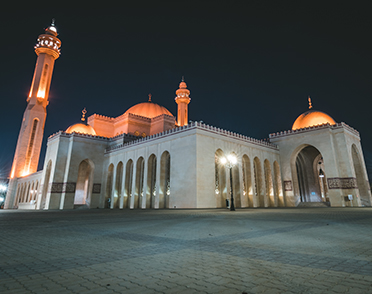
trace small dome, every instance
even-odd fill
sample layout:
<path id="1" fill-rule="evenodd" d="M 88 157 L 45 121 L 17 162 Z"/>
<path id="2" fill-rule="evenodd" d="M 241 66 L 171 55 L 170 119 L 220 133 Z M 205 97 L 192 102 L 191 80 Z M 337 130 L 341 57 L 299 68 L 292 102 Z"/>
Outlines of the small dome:
<path id="1" fill-rule="evenodd" d="M 93 135 L 94 135 L 95 137 L 96 133 L 93 127 L 89 125 L 86 125 L 82 123 L 78 123 L 69 127 L 66 131 L 66 133 L 74 133 L 72 132 L 79 133 Z"/>
<path id="2" fill-rule="evenodd" d="M 128 109 L 124 114 L 133 114 L 149 118 L 153 118 L 164 114 L 171 116 L 173 116 L 171 112 L 170 112 L 164 107 L 152 102 L 144 102 L 135 105 Z"/>
<path id="3" fill-rule="evenodd" d="M 336 123 L 332 117 L 331 117 L 327 114 L 323 112 L 314 110 L 310 110 L 300 115 L 295 121 L 292 127 L 292 130 L 294 130 L 313 126 L 325 124 L 329 123 L 331 125 L 337 124 Z"/>

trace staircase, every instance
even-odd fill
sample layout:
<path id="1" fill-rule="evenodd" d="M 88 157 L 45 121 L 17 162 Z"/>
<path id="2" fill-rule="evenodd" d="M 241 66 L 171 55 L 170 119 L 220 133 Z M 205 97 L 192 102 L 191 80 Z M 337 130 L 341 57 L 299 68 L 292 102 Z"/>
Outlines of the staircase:
<path id="1" fill-rule="evenodd" d="M 319 208 L 330 207 L 330 202 L 300 202 L 297 207 L 300 208 Z"/>
<path id="2" fill-rule="evenodd" d="M 74 209 L 84 210 L 85 209 L 89 209 L 88 205 L 84 204 L 75 204 L 74 207 Z"/>

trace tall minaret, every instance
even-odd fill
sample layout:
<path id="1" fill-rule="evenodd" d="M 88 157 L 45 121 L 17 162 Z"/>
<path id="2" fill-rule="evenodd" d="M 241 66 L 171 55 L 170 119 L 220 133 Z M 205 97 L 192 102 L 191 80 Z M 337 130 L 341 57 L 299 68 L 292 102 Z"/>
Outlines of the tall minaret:
<path id="1" fill-rule="evenodd" d="M 176 96 L 175 100 L 178 105 L 177 124 L 177 126 L 183 126 L 188 124 L 188 104 L 190 103 L 191 99 L 189 96 L 190 92 L 187 88 L 187 86 L 182 76 L 182 80 L 180 84 L 179 83 L 179 88 L 176 92 L 177 98 Z"/>
<path id="2" fill-rule="evenodd" d="M 34 48 L 37 55 L 38 55 L 31 87 L 27 101 L 28 104 L 24 113 L 21 128 L 19 134 L 11 171 L 10 178 L 9 188 L 6 201 L 9 207 L 14 206 L 11 202 L 15 192 L 11 184 L 12 180 L 22 176 L 26 176 L 37 171 L 44 130 L 46 115 L 46 108 L 49 102 L 48 100 L 49 92 L 53 70 L 55 60 L 59 57 L 60 53 L 61 42 L 57 37 L 58 33 L 53 20 L 50 26 L 46 28 L 44 33 L 40 35 Z"/>

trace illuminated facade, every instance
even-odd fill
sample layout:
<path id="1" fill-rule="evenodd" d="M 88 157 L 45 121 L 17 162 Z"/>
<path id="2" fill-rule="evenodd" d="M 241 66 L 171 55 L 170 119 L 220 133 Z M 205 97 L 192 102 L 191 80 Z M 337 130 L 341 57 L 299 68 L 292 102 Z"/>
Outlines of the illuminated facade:
<path id="1" fill-rule="evenodd" d="M 35 51 L 39 55 L 28 103 L 38 109 L 37 113 L 32 106 L 26 109 L 15 154 L 10 184 L 5 207 L 25 209 L 71 209 L 80 207 L 95 208 L 143 209 L 176 208 L 223 208 L 230 197 L 230 184 L 233 191 L 236 208 L 252 207 L 338 206 L 371 206 L 371 194 L 358 131 L 343 123 L 338 123 L 325 113 L 313 110 L 310 99 L 309 110 L 296 119 L 291 130 L 270 134 L 268 140 L 259 140 L 197 122 L 188 122 L 188 105 L 191 101 L 189 91 L 183 78 L 176 91 L 177 117 L 164 107 L 153 102 L 150 94 L 148 101 L 134 105 L 117 118 L 93 114 L 86 119 L 84 109 L 82 122 L 49 136 L 43 170 L 36 172 L 42 137 L 42 126 L 45 120 L 46 108 L 54 60 L 59 56 L 60 41 L 56 38 L 57 32 L 53 24 L 39 38 Z M 236 155 L 237 162 L 231 169 L 231 180 L 222 159 L 228 155 Z M 41 112 L 44 116 L 34 114 Z"/>

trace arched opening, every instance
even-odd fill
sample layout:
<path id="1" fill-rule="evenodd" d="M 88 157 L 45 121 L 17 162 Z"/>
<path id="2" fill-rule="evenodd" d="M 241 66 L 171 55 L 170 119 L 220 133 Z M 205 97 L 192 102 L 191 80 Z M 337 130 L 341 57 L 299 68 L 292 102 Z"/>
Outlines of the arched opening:
<path id="1" fill-rule="evenodd" d="M 38 194 L 39 190 L 39 181 L 36 181 L 35 188 L 34 187 L 34 192 L 32 200 L 34 201 L 34 204 L 37 200 L 37 197 L 39 193 Z"/>
<path id="2" fill-rule="evenodd" d="M 149 156 L 148 163 L 148 168 L 147 181 L 146 202 L 146 208 L 154 208 L 155 199 L 156 193 L 156 156 L 153 154 Z"/>
<path id="3" fill-rule="evenodd" d="M 106 191 L 104 203 L 104 207 L 107 208 L 111 208 L 111 202 L 113 183 L 113 179 L 114 165 L 111 163 L 108 168 L 107 180 L 106 185 Z"/>
<path id="4" fill-rule="evenodd" d="M 266 158 L 264 161 L 265 185 L 266 197 L 266 207 L 273 207 L 277 206 L 277 203 L 274 194 L 273 183 L 271 170 L 270 163 Z"/>
<path id="5" fill-rule="evenodd" d="M 22 203 L 28 202 L 27 201 L 27 199 L 30 192 L 30 182 L 27 182 L 27 187 L 24 194 L 22 198 Z"/>
<path id="6" fill-rule="evenodd" d="M 28 193 L 26 202 L 30 202 L 32 199 L 34 192 L 34 190 L 35 182 L 31 182 L 33 183 L 31 184 L 29 194 Z"/>
<path id="7" fill-rule="evenodd" d="M 368 181 L 364 171 L 361 158 L 357 148 L 354 143 L 351 149 L 354 168 L 357 184 L 357 185 L 359 192 L 359 196 L 361 201 L 361 205 L 367 206 L 371 206 L 370 198 L 369 194 L 368 185 Z"/>
<path id="8" fill-rule="evenodd" d="M 136 164 L 136 181 L 135 185 L 134 202 L 134 208 L 141 208 L 141 207 L 143 196 L 144 171 L 144 161 L 143 157 L 139 157 Z"/>
<path id="9" fill-rule="evenodd" d="M 235 208 L 240 208 L 241 206 L 241 195 L 240 184 L 239 167 L 239 163 L 236 163 L 232 168 L 232 182 L 233 190 L 234 204 Z M 236 154 L 233 151 L 231 154 L 238 158 Z"/>
<path id="10" fill-rule="evenodd" d="M 127 161 L 126 167 L 125 180 L 124 197 L 123 204 L 123 208 L 129 208 L 130 206 L 130 200 L 132 196 L 132 189 L 133 169 L 133 162 L 131 159 Z"/>
<path id="11" fill-rule="evenodd" d="M 74 205 L 88 205 L 89 207 L 90 202 L 93 184 L 93 177 L 94 165 L 92 161 L 88 159 L 86 159 L 80 162 L 78 169 L 78 174 L 77 178 L 75 195 L 74 200 Z"/>
<path id="12" fill-rule="evenodd" d="M 254 166 L 254 170 L 255 190 L 255 196 L 257 203 L 258 201 L 257 206 L 260 207 L 265 207 L 265 201 L 263 191 L 263 183 L 262 172 L 261 163 L 258 157 L 255 157 L 253 162 Z"/>
<path id="13" fill-rule="evenodd" d="M 220 149 L 218 149 L 215 153 L 215 187 L 216 203 L 216 207 L 220 208 L 222 207 L 226 207 L 226 201 L 229 197 L 228 192 L 227 194 L 226 174 L 226 170 L 225 166 L 221 163 L 220 159 L 224 157 L 226 157 L 225 156 L 224 152 Z"/>
<path id="14" fill-rule="evenodd" d="M 283 191 L 281 178 L 280 169 L 279 165 L 277 161 L 274 161 L 273 167 L 274 169 L 274 186 L 275 194 L 277 198 L 278 206 L 284 207 L 285 205 Z"/>
<path id="15" fill-rule="evenodd" d="M 301 202 L 324 202 L 328 200 L 327 197 L 328 190 L 326 180 L 326 171 L 324 165 L 323 158 L 319 150 L 314 147 L 309 145 L 305 147 L 298 153 L 295 163 L 297 172 L 298 188 L 299 193 Z"/>
<path id="16" fill-rule="evenodd" d="M 120 203 L 122 200 L 123 193 L 122 192 L 122 186 L 123 168 L 123 163 L 120 161 L 117 166 L 116 171 L 116 179 L 114 195 L 114 208 L 118 208 L 120 207 Z"/>
<path id="17" fill-rule="evenodd" d="M 160 164 L 160 171 L 159 202 L 159 208 L 169 208 L 170 188 L 170 155 L 168 151 L 164 151 L 161 157 Z"/>
<path id="18" fill-rule="evenodd" d="M 243 196 L 246 200 L 248 202 L 246 202 L 248 207 L 253 207 L 253 195 L 251 179 L 251 171 L 250 160 L 249 158 L 245 153 L 242 158 L 242 166 L 243 186 Z"/>
<path id="19" fill-rule="evenodd" d="M 46 205 L 46 200 L 48 192 L 50 178 L 52 165 L 52 161 L 50 160 L 47 165 L 44 181 L 43 187 L 42 190 L 42 195 L 40 205 L 40 209 L 44 209 Z"/>

